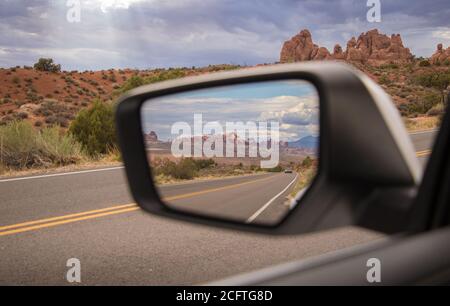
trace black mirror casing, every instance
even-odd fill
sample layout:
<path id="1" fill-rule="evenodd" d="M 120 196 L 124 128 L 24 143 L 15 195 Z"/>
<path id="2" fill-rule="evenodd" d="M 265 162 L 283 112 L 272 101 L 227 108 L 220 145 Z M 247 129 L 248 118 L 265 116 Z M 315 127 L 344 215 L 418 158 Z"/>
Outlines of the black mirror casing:
<path id="1" fill-rule="evenodd" d="M 385 92 L 364 74 L 344 64 L 331 62 L 308 62 L 308 63 L 268 66 L 192 77 L 145 86 L 132 90 L 120 99 L 116 114 L 118 136 L 131 192 L 137 203 L 145 210 L 156 215 L 197 223 L 234 229 L 271 234 L 296 234 L 348 225 L 356 225 L 388 233 L 400 232 L 408 228 L 408 215 L 421 178 L 421 171 L 411 142 L 398 112 Z M 243 224 L 200 216 L 173 210 L 162 203 L 153 182 L 146 154 L 142 131 L 140 110 L 143 103 L 149 99 L 185 91 L 219 86 L 286 79 L 302 79 L 310 82 L 316 87 L 320 100 L 320 127 L 319 168 L 315 179 L 299 203 L 283 221 L 273 226 L 263 226 L 255 224 Z"/>

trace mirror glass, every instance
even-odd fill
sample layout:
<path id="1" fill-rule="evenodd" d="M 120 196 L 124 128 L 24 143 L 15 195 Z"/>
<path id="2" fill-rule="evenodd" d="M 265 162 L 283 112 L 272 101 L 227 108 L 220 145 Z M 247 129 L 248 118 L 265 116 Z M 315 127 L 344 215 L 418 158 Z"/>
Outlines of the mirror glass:
<path id="1" fill-rule="evenodd" d="M 152 175 L 160 196 L 164 203 L 174 209 L 202 215 L 241 222 L 272 225 L 277 223 L 296 205 L 316 174 L 318 163 L 319 131 L 319 98 L 316 89 L 311 83 L 301 80 L 284 80 L 249 83 L 196 90 L 151 99 L 144 103 L 141 112 L 144 139 Z"/>

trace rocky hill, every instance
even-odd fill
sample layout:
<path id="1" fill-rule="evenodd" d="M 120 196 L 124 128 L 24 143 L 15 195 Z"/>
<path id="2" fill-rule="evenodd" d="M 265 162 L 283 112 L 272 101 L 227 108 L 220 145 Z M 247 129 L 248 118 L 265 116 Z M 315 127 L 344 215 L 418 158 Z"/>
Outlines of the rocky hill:
<path id="1" fill-rule="evenodd" d="M 429 59 L 423 58 L 417 58 L 411 53 L 410 49 L 404 46 L 400 34 L 393 34 L 389 36 L 381 33 L 376 29 L 360 34 L 358 38 L 352 37 L 348 42 L 345 50 L 337 43 L 332 54 L 325 48 L 314 43 L 310 31 L 305 29 L 283 44 L 280 55 L 280 62 L 284 63 L 317 60 L 334 60 L 347 62 L 366 73 L 386 90 L 390 94 L 403 116 L 411 118 L 420 117 L 426 115 L 435 116 L 443 113 L 446 97 L 450 92 L 450 46 L 446 50 L 442 44 L 438 44 L 436 52 Z"/>
<path id="2" fill-rule="evenodd" d="M 430 60 L 432 64 L 437 65 L 441 64 L 448 65 L 450 62 L 450 47 L 449 47 L 446 49 L 444 49 L 442 44 L 439 44 L 438 43 L 436 52 L 431 56 Z"/>
<path id="3" fill-rule="evenodd" d="M 153 70 L 113 69 L 101 71 L 66 71 L 58 72 L 40 71 L 30 67 L 17 67 L 6 69 L 0 67 L 0 126 L 14 120 L 29 120 L 37 127 L 49 126 L 56 124 L 66 128 L 80 110 L 89 106 L 94 100 L 109 101 L 115 100 L 122 92 L 145 83 L 152 83 L 168 79 L 238 68 L 238 66 L 226 65 L 217 65 L 200 68 L 155 69 Z"/>
<path id="4" fill-rule="evenodd" d="M 281 51 L 280 62 L 285 63 L 290 62 L 316 60 L 342 60 L 378 66 L 388 63 L 395 63 L 399 64 L 410 63 L 414 58 L 409 49 L 404 47 L 400 34 L 392 34 L 390 37 L 381 33 L 376 29 L 361 34 L 358 38 L 352 37 L 347 43 L 345 52 L 340 45 L 336 44 L 332 54 L 325 47 L 321 47 L 314 43 L 310 31 L 305 29 L 284 43 Z"/>

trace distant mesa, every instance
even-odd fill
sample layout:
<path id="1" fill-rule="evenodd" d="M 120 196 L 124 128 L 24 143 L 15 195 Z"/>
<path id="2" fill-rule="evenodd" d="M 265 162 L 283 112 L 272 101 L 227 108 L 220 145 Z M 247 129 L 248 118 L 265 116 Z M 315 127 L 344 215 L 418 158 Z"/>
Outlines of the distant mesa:
<path id="1" fill-rule="evenodd" d="M 307 136 L 293 142 L 289 142 L 288 145 L 289 148 L 297 148 L 314 149 L 318 148 L 319 144 L 319 137 L 311 136 Z"/>
<path id="2" fill-rule="evenodd" d="M 366 63 L 377 66 L 387 63 L 408 63 L 412 61 L 414 57 L 411 53 L 409 48 L 404 47 L 400 34 L 392 34 L 390 37 L 381 33 L 376 29 L 361 34 L 358 38 L 352 37 L 347 43 L 345 52 L 340 45 L 336 43 L 332 54 L 325 47 L 321 47 L 313 43 L 312 36 L 309 30 L 305 29 L 284 43 L 281 51 L 280 62 L 285 63 L 292 62 L 318 60 L 342 60 Z"/>
<path id="3" fill-rule="evenodd" d="M 449 47 L 446 49 L 444 49 L 442 44 L 441 43 L 437 45 L 437 49 L 435 53 L 431 56 L 430 60 L 432 64 L 445 63 L 443 62 L 450 61 L 450 47 Z"/>
<path id="4" fill-rule="evenodd" d="M 152 131 L 149 133 L 144 135 L 145 139 L 146 142 L 149 143 L 154 143 L 158 142 L 158 137 L 156 133 L 157 132 Z"/>

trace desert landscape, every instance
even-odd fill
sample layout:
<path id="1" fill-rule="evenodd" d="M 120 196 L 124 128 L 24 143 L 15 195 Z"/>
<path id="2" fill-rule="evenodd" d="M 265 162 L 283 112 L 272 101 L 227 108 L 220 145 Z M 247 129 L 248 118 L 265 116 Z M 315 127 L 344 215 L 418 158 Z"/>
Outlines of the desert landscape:
<path id="1" fill-rule="evenodd" d="M 65 71 L 51 59 L 41 59 L 33 66 L 0 68 L 0 126 L 1 146 L 0 174 L 8 174 L 23 170 L 48 168 L 104 162 L 106 155 L 108 161 L 120 162 L 120 155 L 117 151 L 113 119 L 114 103 L 121 94 L 133 88 L 146 84 L 189 76 L 248 67 L 233 65 L 213 65 L 199 68 L 191 67 L 140 70 L 134 69 L 114 69 L 99 71 Z M 283 44 L 280 53 L 280 63 L 286 63 L 317 60 L 327 60 L 344 61 L 365 72 L 389 93 L 404 119 L 406 125 L 410 131 L 437 128 L 446 105 L 450 79 L 450 48 L 439 44 L 429 58 L 416 58 L 403 43 L 400 34 L 385 35 L 375 29 L 351 38 L 344 49 L 337 43 L 332 52 L 314 43 L 310 31 L 304 29 Z M 282 167 L 300 167 L 302 160 L 308 156 L 314 159 L 316 154 L 292 143 L 281 145 Z M 255 170 L 255 162 L 249 159 L 230 162 L 225 159 L 219 162 L 215 160 L 210 164 L 233 165 L 232 173 L 245 173 Z M 166 144 L 157 141 L 153 143 L 162 150 L 153 149 L 152 161 L 172 160 L 167 155 Z M 222 169 L 219 173 L 230 172 Z M 149 139 L 156 135 L 148 135 Z"/>

